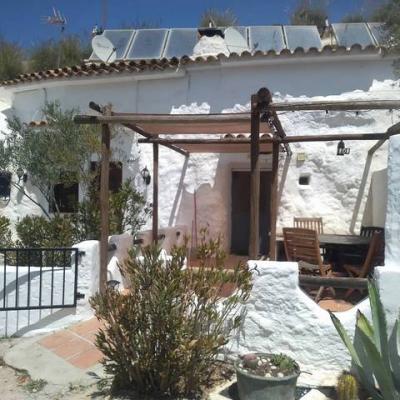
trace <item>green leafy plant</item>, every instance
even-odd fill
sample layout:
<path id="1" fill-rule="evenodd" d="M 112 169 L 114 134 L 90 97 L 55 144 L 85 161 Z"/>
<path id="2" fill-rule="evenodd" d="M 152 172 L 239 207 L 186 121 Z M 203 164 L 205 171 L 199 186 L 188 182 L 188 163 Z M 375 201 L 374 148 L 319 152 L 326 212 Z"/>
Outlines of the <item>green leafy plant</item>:
<path id="1" fill-rule="evenodd" d="M 6 41 L 4 38 L 0 37 L 0 81 L 8 80 L 16 78 L 18 75 L 23 73 L 23 52 L 21 48 L 17 45 L 13 43 Z"/>
<path id="2" fill-rule="evenodd" d="M 55 204 L 55 214 L 60 214 L 54 199 L 54 187 L 58 184 L 70 185 L 76 182 L 88 183 L 92 177 L 92 173 L 88 170 L 87 166 L 92 155 L 99 152 L 100 146 L 99 138 L 95 128 L 83 125 L 74 124 L 73 118 L 77 111 L 77 109 L 63 110 L 58 102 L 52 102 L 45 105 L 42 111 L 43 119 L 48 123 L 44 126 L 38 127 L 25 124 L 17 117 L 8 119 L 8 127 L 10 131 L 5 142 L 0 147 L 6 154 L 7 165 L 1 166 L 15 171 L 19 168 L 27 172 L 31 183 L 38 189 L 49 204 Z M 12 182 L 13 186 L 17 188 L 32 201 L 41 208 L 47 218 L 51 218 L 47 208 L 41 203 L 37 201 L 25 191 L 23 182 Z"/>
<path id="3" fill-rule="evenodd" d="M 145 223 L 151 211 L 142 194 L 134 188 L 131 179 L 127 179 L 122 185 L 119 191 L 115 193 L 110 193 L 109 202 L 109 233 L 112 235 L 128 232 L 132 234 L 136 233 Z M 75 242 L 86 240 L 100 240 L 100 207 L 98 199 L 98 192 L 93 185 L 89 190 L 87 198 L 80 202 L 77 212 L 71 216 L 74 228 L 74 238 Z"/>
<path id="4" fill-rule="evenodd" d="M 338 400 L 358 400 L 358 390 L 359 392 L 358 382 L 355 376 L 348 372 L 343 372 L 338 379 L 336 390 L 338 396 Z"/>
<path id="5" fill-rule="evenodd" d="M 154 245 L 142 249 L 143 256 L 139 258 L 138 249 L 134 248 L 121 268 L 130 286 L 129 292 L 124 294 L 110 288 L 103 294 L 97 294 L 90 301 L 98 319 L 104 321 L 105 327 L 97 334 L 96 345 L 104 355 L 105 370 L 114 377 L 113 388 L 130 389 L 138 392 L 160 396 L 197 396 L 207 384 L 218 362 L 217 355 L 227 342 L 232 331 L 239 326 L 241 318 L 238 312 L 242 303 L 248 298 L 251 288 L 251 273 L 248 268 L 240 265 L 230 270 L 224 269 L 225 254 L 220 250 L 220 240 L 206 240 L 203 236 L 199 250 L 200 264 L 198 268 L 183 269 L 187 248 L 173 248 L 171 260 L 163 261 L 160 256 L 160 248 Z M 221 289 L 226 282 L 235 285 L 236 291 L 230 296 L 223 299 Z"/>
<path id="6" fill-rule="evenodd" d="M 374 400 L 400 400 L 400 359 L 399 355 L 400 333 L 400 320 L 398 319 L 394 326 L 392 334 L 389 340 L 385 313 L 378 292 L 376 285 L 369 281 L 368 288 L 372 319 L 372 323 L 358 310 L 355 332 L 355 343 L 353 343 L 340 321 L 333 313 L 330 313 L 331 318 L 338 333 L 344 343 L 348 349 L 352 358 L 355 372 L 364 388 Z"/>
<path id="7" fill-rule="evenodd" d="M 278 367 L 280 371 L 291 372 L 295 371 L 298 367 L 297 363 L 291 358 L 288 356 L 284 354 L 274 354 L 271 358 L 271 362 L 274 366 Z"/>
<path id="8" fill-rule="evenodd" d="M 12 239 L 10 227 L 10 221 L 7 217 L 3 216 L 0 216 L 0 247 L 7 247 L 11 246 L 12 242 Z"/>

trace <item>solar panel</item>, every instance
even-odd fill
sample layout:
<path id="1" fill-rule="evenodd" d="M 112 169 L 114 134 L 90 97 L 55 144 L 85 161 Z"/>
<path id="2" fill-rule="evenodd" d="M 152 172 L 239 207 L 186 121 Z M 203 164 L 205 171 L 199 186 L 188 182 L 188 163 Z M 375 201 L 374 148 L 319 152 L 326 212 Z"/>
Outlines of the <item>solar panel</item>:
<path id="1" fill-rule="evenodd" d="M 181 57 L 185 55 L 191 56 L 193 53 L 193 49 L 196 44 L 198 40 L 198 33 L 197 29 L 193 28 L 194 29 L 171 29 L 163 56 L 167 58 L 177 57 L 177 58 Z"/>
<path id="2" fill-rule="evenodd" d="M 388 33 L 383 23 L 368 23 L 369 29 L 370 27 L 371 32 L 375 39 L 378 45 L 383 45 L 387 44 L 389 38 L 388 37 Z"/>
<path id="3" fill-rule="evenodd" d="M 161 54 L 164 48 L 164 45 L 168 30 L 166 29 L 144 29 L 142 30 L 138 30 L 134 38 L 131 46 L 126 57 L 128 59 L 157 59 L 161 58 Z"/>
<path id="4" fill-rule="evenodd" d="M 318 48 L 322 48 L 322 44 L 318 30 L 316 26 L 284 26 L 284 30 L 286 35 L 287 43 L 288 48 L 292 51 L 299 47 L 307 50 L 313 47 Z"/>
<path id="5" fill-rule="evenodd" d="M 368 30 L 366 23 L 336 23 L 332 25 L 333 29 L 336 36 L 338 45 L 348 48 L 355 44 L 359 44 L 363 47 L 374 44 L 373 39 L 371 35 Z"/>
<path id="6" fill-rule="evenodd" d="M 286 47 L 284 40 L 282 28 L 281 26 L 250 26 L 249 29 L 249 43 L 251 51 L 256 51 L 260 50 L 263 51 L 276 50 L 274 51 L 279 52 Z"/>
<path id="7" fill-rule="evenodd" d="M 105 30 L 103 34 L 105 37 L 111 41 L 116 49 L 116 59 L 124 59 L 127 49 L 127 47 L 135 31 L 133 30 Z M 89 60 L 100 60 L 94 52 L 93 52 Z"/>

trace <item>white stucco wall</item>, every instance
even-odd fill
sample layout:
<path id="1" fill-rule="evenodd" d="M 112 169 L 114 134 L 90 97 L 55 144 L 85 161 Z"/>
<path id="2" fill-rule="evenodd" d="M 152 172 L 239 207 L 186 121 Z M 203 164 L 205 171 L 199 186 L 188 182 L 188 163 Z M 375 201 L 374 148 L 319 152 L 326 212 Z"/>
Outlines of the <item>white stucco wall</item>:
<path id="1" fill-rule="evenodd" d="M 386 247 L 385 252 L 386 265 L 398 265 L 400 258 L 400 136 L 393 136 L 390 140 L 388 170 L 388 189 L 387 210 L 386 219 L 385 242 Z"/>
<path id="2" fill-rule="evenodd" d="M 89 100 L 104 104 L 111 102 L 115 110 L 151 113 L 194 113 L 248 111 L 250 95 L 264 85 L 274 91 L 274 101 L 291 101 L 310 99 L 342 100 L 349 99 L 365 100 L 375 98 L 398 98 L 400 94 L 399 82 L 387 80 L 393 77 L 392 60 L 373 55 L 357 55 L 298 59 L 260 59 L 199 66 L 195 65 L 158 74 L 118 75 L 89 79 L 71 79 L 63 81 L 46 81 L 31 85 L 22 85 L 0 90 L 0 97 L 12 97 L 12 110 L 26 121 L 40 118 L 40 109 L 44 101 L 59 100 L 65 108 L 78 107 L 87 113 Z M 374 142 L 345 142 L 351 149 L 350 156 L 336 157 L 336 143 L 292 144 L 293 153 L 282 192 L 278 227 L 291 224 L 293 216 L 323 216 L 326 232 L 348 232 L 352 223 L 353 212 L 367 152 Z M 194 191 L 196 190 L 198 209 L 197 219 L 199 228 L 206 223 L 210 224 L 211 233 L 221 233 L 225 239 L 226 248 L 229 249 L 231 218 L 231 174 L 233 169 L 248 169 L 250 161 L 247 155 L 194 154 L 188 159 L 171 150 L 160 147 L 159 218 L 161 227 L 183 224 L 191 228 L 194 217 Z M 280 116 L 288 135 L 354 132 L 383 132 L 393 123 L 398 122 L 399 111 L 371 111 L 358 113 L 338 112 L 326 114 L 322 112 L 287 113 Z M 124 167 L 124 178 L 133 176 L 148 200 L 152 202 L 152 186 L 145 187 L 138 173 L 146 165 L 152 174 L 152 146 L 142 145 L 137 149 L 133 135 L 129 134 L 114 141 L 114 159 L 122 159 Z M 21 216 L 34 210 L 40 212 L 24 199 L 19 198 L 14 190 L 10 204 L 0 206 L 2 212 L 14 221 Z M 371 171 L 386 168 L 387 148 L 385 144 L 377 151 L 372 163 Z M 299 174 L 310 174 L 310 185 L 306 187 L 298 186 Z M 362 216 L 365 202 L 365 195 L 355 225 L 357 234 Z M 264 155 L 261 168 L 270 169 L 271 159 Z M 306 153 L 305 162 L 297 161 L 297 153 Z M 282 153 L 281 170 L 285 159 Z M 365 194 L 370 187 L 367 183 Z"/>
<path id="3" fill-rule="evenodd" d="M 244 313 L 245 317 L 243 326 L 230 344 L 230 351 L 242 354 L 253 352 L 284 353 L 294 358 L 300 365 L 301 369 L 304 373 L 300 375 L 300 382 L 310 385 L 335 386 L 337 377 L 344 369 L 349 369 L 351 362 L 349 354 L 338 335 L 327 312 L 320 307 L 300 289 L 298 282 L 298 263 L 266 262 L 250 262 L 251 266 L 256 265 L 257 270 L 254 274 L 254 286 L 249 300 L 246 304 Z M 400 268 L 378 267 L 375 274 L 382 301 L 386 310 L 389 323 L 391 326 L 399 311 L 398 290 L 400 283 Z M 357 310 L 363 311 L 370 319 L 370 309 L 368 300 L 365 300 L 347 312 L 335 313 L 350 334 L 354 336 L 354 330 Z"/>

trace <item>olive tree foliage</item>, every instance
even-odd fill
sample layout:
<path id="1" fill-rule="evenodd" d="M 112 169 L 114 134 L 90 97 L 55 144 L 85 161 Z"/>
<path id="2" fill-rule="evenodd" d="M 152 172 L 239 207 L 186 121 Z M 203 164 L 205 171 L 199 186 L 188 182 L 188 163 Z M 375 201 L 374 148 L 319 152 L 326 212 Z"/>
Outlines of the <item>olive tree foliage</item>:
<path id="1" fill-rule="evenodd" d="M 44 105 L 43 111 L 43 117 L 48 123 L 44 126 L 38 127 L 25 124 L 17 116 L 8 120 L 9 132 L 3 142 L 0 141 L 0 152 L 4 157 L 0 164 L 0 168 L 16 171 L 20 169 L 27 172 L 30 182 L 37 187 L 49 204 L 54 204 L 56 208 L 55 214 L 60 214 L 54 201 L 54 185 L 59 184 L 70 185 L 76 182 L 88 183 L 92 175 L 87 166 L 92 154 L 100 152 L 100 143 L 95 128 L 85 125 L 78 125 L 74 123 L 73 116 L 77 113 L 77 109 L 62 110 L 58 101 Z M 45 208 L 26 193 L 22 182 L 13 182 L 12 184 L 31 200 L 40 207 L 49 219 L 50 215 Z"/>
<path id="2" fill-rule="evenodd" d="M 21 48 L 17 45 L 8 41 L 1 37 L 0 38 L 0 82 L 5 80 L 9 80 L 13 79 L 20 74 L 23 73 L 23 52 Z"/>
<path id="3" fill-rule="evenodd" d="M 239 21 L 238 17 L 234 13 L 231 9 L 219 10 L 211 8 L 205 10 L 201 16 L 199 24 L 200 27 L 209 27 L 210 21 L 214 27 L 225 27 L 238 25 Z"/>
<path id="4" fill-rule="evenodd" d="M 76 65 L 82 63 L 82 61 L 90 56 L 90 47 L 88 43 L 84 43 L 78 36 L 70 35 L 59 41 L 50 40 L 39 44 L 32 50 L 29 62 L 29 69 L 32 71 L 38 71 L 52 69 L 60 67 Z"/>
<path id="5" fill-rule="evenodd" d="M 295 7 L 290 19 L 292 25 L 316 25 L 321 32 L 325 26 L 325 22 L 328 15 L 328 5 L 326 0 L 300 0 Z"/>

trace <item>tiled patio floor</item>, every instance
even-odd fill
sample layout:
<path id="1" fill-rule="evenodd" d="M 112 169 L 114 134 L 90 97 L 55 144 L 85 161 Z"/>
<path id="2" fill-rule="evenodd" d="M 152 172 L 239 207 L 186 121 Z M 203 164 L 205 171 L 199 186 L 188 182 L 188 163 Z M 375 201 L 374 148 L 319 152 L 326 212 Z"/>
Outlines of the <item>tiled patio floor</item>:
<path id="1" fill-rule="evenodd" d="M 39 341 L 38 343 L 72 365 L 81 369 L 86 369 L 91 367 L 98 363 L 102 357 L 102 353 L 94 346 L 95 335 L 101 324 L 97 319 L 93 318 L 61 331 L 49 335 Z"/>

